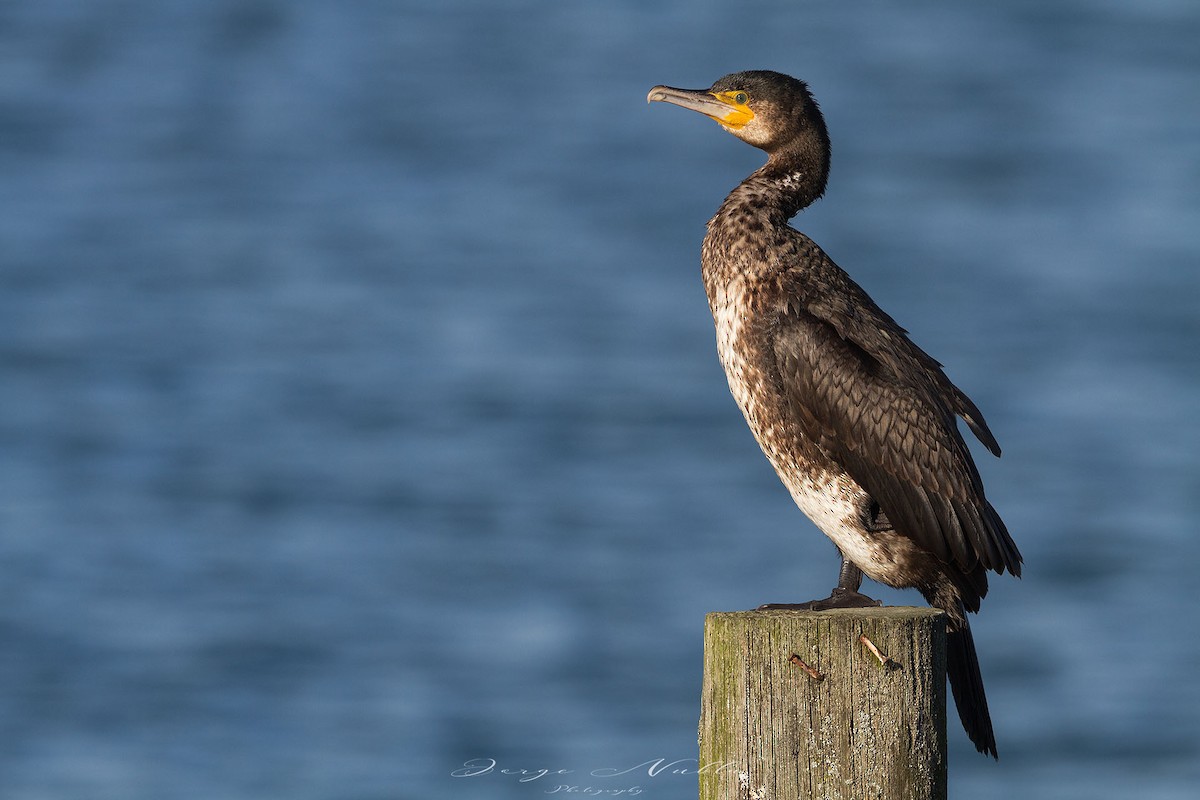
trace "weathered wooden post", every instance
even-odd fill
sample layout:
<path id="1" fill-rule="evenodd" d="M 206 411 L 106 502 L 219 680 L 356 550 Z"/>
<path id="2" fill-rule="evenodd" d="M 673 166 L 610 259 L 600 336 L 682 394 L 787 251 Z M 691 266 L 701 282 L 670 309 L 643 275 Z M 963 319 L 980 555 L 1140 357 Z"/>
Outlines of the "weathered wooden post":
<path id="1" fill-rule="evenodd" d="M 946 796 L 946 719 L 945 616 L 935 608 L 891 607 L 814 612 L 779 610 L 713 613 L 706 617 L 700 743 L 700 800 L 944 800 Z"/>

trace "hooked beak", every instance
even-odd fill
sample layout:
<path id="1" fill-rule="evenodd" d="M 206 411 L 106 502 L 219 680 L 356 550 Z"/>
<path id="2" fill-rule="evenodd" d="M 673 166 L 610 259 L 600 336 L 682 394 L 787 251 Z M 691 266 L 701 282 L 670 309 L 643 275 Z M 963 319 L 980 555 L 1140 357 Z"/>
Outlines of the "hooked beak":
<path id="1" fill-rule="evenodd" d="M 676 105 L 708 116 L 724 126 L 735 129 L 743 127 L 754 118 L 753 112 L 746 106 L 737 104 L 730 98 L 703 90 L 688 90 L 659 85 L 651 89 L 647 97 L 647 102 L 664 102 Z"/>

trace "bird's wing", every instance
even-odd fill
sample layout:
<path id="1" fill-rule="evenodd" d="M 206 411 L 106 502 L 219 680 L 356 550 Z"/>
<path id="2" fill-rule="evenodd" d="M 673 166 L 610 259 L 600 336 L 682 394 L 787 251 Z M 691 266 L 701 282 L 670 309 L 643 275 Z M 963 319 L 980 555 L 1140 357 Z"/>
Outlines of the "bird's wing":
<path id="1" fill-rule="evenodd" d="M 813 301 L 799 284 L 781 295 L 792 298 L 779 312 L 770 332 L 779 379 L 805 434 L 827 451 L 879 504 L 895 528 L 946 563 L 955 563 L 967 573 L 981 563 L 985 568 L 1019 574 L 1020 557 L 1000 518 L 985 499 L 979 474 L 953 418 L 965 398 L 945 377 L 937 364 L 908 340 L 901 329 L 846 277 L 849 286 Z M 857 320 L 822 305 L 830 296 L 852 308 Z"/>
<path id="2" fill-rule="evenodd" d="M 813 243 L 801 234 L 794 231 L 797 245 L 813 251 L 807 254 L 821 274 L 822 280 L 833 290 L 814 295 L 808 292 L 802 280 L 795 288 L 794 296 L 804 297 L 804 308 L 833 327 L 843 339 L 856 342 L 874 358 L 898 375 L 922 374 L 934 384 L 937 393 L 955 415 L 962 417 L 977 438 L 995 456 L 1001 456 L 1001 449 L 978 408 L 965 394 L 946 377 L 941 364 L 908 339 L 906 330 L 874 303 L 870 296 Z"/>

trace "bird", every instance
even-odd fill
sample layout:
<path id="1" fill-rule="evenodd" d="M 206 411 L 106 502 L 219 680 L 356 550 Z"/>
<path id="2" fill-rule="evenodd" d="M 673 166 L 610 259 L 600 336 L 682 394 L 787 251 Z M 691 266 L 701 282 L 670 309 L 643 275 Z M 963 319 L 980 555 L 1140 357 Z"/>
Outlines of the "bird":
<path id="1" fill-rule="evenodd" d="M 944 610 L 947 622 L 947 674 L 963 727 L 978 752 L 999 758 L 968 614 L 977 612 L 988 589 L 987 572 L 1020 576 L 1023 559 L 1001 518 L 986 497 L 980 474 L 956 422 L 960 417 L 979 440 L 997 458 L 1002 451 L 978 408 L 946 375 L 941 364 L 912 342 L 905 330 L 811 239 L 788 224 L 790 219 L 825 194 L 832 150 L 825 120 L 806 82 L 776 71 L 758 70 L 728 74 L 706 89 L 690 90 L 661 85 L 651 88 L 646 101 L 672 104 L 711 117 L 727 132 L 766 153 L 768 161 L 734 188 L 708 223 L 701 250 L 702 277 L 716 329 L 717 350 L 732 393 L 752 433 L 798 507 L 837 546 L 841 559 L 837 584 L 828 598 L 802 603 L 766 604 L 759 608 L 824 609 L 877 606 L 879 602 L 860 592 L 863 576 L 895 588 L 916 588 L 931 606 Z"/>

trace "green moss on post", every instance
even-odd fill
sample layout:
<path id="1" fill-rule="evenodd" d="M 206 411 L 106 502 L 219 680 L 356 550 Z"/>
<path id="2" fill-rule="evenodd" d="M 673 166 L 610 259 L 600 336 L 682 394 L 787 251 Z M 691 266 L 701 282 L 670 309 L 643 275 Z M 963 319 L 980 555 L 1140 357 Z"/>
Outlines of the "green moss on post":
<path id="1" fill-rule="evenodd" d="M 937 609 L 897 607 L 810 612 L 775 610 L 708 614 L 706 621 L 700 737 L 700 800 L 867 800 L 943 800 L 946 796 L 946 721 L 945 616 Z M 888 661 L 883 665 L 862 636 Z"/>

